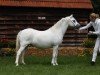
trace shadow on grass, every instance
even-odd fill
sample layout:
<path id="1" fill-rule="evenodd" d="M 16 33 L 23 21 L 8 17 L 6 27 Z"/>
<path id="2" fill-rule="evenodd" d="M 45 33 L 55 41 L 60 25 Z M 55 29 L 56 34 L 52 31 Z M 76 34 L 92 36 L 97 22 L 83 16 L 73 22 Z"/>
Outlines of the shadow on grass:
<path id="1" fill-rule="evenodd" d="M 59 66 L 62 65 L 71 65 L 69 66 L 78 65 L 86 65 L 84 66 L 89 65 L 90 65 L 91 60 L 91 56 L 79 56 L 81 57 L 75 56 L 58 56 L 58 61 L 57 59 Z M 43 65 L 48 66 L 46 65 L 51 66 L 52 66 L 51 63 L 52 57 L 50 56 L 39 57 L 37 56 L 25 56 L 25 61 L 26 65 Z M 15 65 L 15 57 L 14 56 L 12 57 L 0 57 L 0 63 L 3 65 L 13 65 L 11 64 Z M 96 64 L 100 65 L 99 64 L 100 60 L 99 62 L 100 57 L 98 57 L 96 63 Z M 20 65 L 22 65 L 21 63 Z M 25 66 L 24 64 L 23 66 Z"/>
<path id="2" fill-rule="evenodd" d="M 91 60 L 91 56 L 85 56 L 81 57 L 75 56 L 58 56 L 58 60 L 57 60 L 59 65 L 75 65 L 84 64 L 89 65 Z M 29 64 L 32 65 L 30 64 L 37 65 L 41 65 L 39 64 L 44 65 L 51 65 L 51 63 L 52 57 L 48 56 L 43 57 L 29 56 L 25 58 L 25 61 L 28 66 Z"/>

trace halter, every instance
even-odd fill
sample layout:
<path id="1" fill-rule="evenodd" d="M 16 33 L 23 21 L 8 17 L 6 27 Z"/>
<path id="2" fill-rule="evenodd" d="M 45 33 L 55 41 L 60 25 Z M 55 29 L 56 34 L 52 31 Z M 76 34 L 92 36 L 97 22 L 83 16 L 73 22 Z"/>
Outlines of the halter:
<path id="1" fill-rule="evenodd" d="M 69 20 L 74 24 L 74 28 L 76 26 L 74 22 L 70 19 Z"/>

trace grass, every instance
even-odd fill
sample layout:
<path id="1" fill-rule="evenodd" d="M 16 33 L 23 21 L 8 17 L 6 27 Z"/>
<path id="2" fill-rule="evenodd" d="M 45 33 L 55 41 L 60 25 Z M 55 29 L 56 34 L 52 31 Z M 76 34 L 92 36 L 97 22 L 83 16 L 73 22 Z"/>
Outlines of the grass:
<path id="1" fill-rule="evenodd" d="M 81 57 L 73 56 L 67 57 L 69 56 L 58 56 L 58 61 L 59 65 L 57 66 L 53 66 L 49 63 L 51 63 L 51 57 L 47 56 L 49 57 L 42 57 L 30 56 L 26 56 L 25 60 L 27 64 L 25 65 L 21 65 L 18 67 L 15 66 L 14 62 L 15 58 L 13 57 L 0 57 L 0 75 L 100 75 L 100 57 L 98 56 L 96 63 L 96 65 L 95 66 L 91 66 L 90 64 L 91 58 L 91 56 L 85 56 Z"/>

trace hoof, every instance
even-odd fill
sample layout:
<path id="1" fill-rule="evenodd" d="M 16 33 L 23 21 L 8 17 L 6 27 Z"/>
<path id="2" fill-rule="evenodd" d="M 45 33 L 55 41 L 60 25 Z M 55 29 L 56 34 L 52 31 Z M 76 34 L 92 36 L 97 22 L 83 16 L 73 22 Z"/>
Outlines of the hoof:
<path id="1" fill-rule="evenodd" d="M 16 67 L 20 65 L 16 64 Z"/>
<path id="2" fill-rule="evenodd" d="M 57 66 L 59 64 L 57 63 L 50 63 L 54 66 Z"/>
<path id="3" fill-rule="evenodd" d="M 26 65 L 26 63 L 24 62 L 21 63 L 24 65 Z"/>
<path id="4" fill-rule="evenodd" d="M 57 65 L 58 65 L 58 63 L 54 64 Z"/>
<path id="5" fill-rule="evenodd" d="M 19 66 L 19 64 L 15 62 L 16 66 Z"/>

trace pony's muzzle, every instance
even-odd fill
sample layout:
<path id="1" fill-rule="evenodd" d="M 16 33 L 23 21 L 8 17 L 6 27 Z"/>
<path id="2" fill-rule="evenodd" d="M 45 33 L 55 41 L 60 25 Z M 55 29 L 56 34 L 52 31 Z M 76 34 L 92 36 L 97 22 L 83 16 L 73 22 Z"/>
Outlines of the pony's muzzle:
<path id="1" fill-rule="evenodd" d="M 75 26 L 75 29 L 79 29 L 81 26 L 82 25 L 78 24 Z"/>

